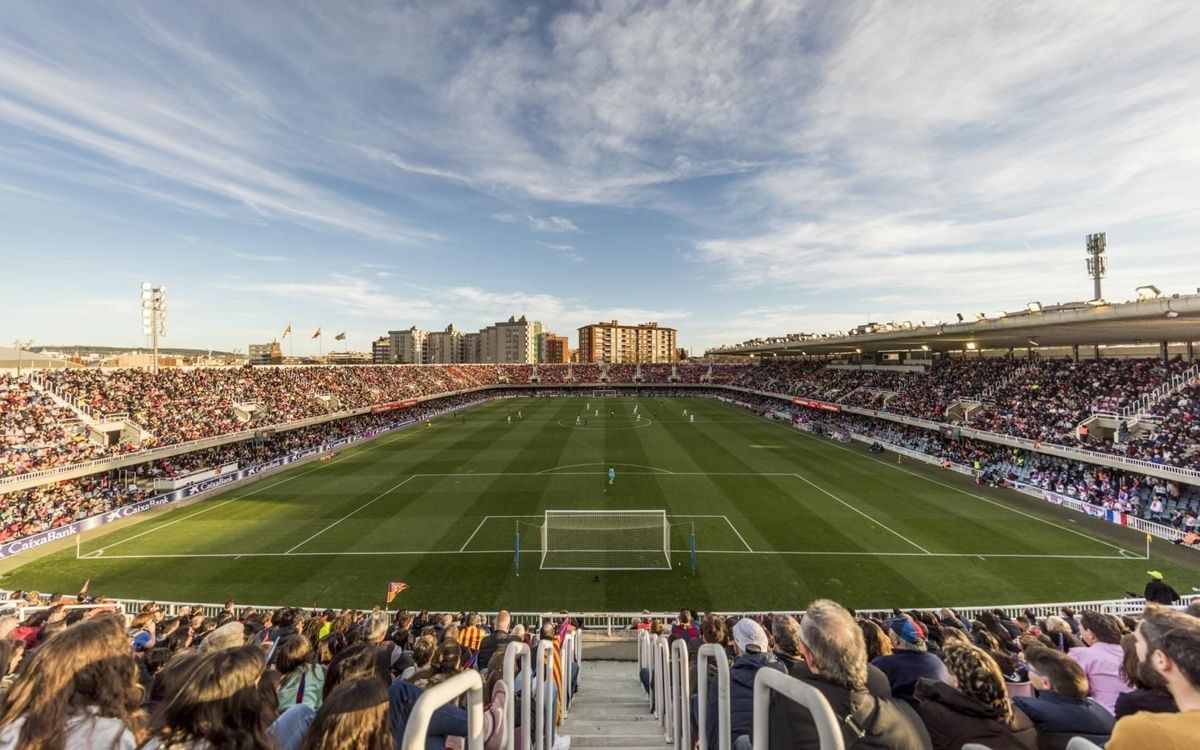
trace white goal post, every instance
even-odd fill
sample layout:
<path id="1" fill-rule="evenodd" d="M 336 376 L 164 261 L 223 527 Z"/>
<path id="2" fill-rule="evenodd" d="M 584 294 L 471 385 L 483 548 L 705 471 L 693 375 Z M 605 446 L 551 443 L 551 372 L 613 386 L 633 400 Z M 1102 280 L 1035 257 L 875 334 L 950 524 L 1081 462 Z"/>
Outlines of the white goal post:
<path id="1" fill-rule="evenodd" d="M 670 545 L 670 529 L 665 510 L 545 510 L 541 532 L 541 569 L 581 570 L 671 570 Z"/>
<path id="2" fill-rule="evenodd" d="M 592 391 L 592 396 L 597 398 L 608 397 L 615 397 L 619 395 L 618 389 L 597 389 Z"/>

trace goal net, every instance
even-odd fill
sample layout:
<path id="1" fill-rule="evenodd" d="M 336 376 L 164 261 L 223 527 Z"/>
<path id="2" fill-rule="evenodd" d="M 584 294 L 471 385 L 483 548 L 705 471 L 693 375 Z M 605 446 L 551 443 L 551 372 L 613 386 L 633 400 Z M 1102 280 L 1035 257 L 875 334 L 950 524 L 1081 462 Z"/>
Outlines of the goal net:
<path id="1" fill-rule="evenodd" d="M 664 510 L 623 510 L 601 511 L 546 510 L 541 530 L 541 568 L 573 570 L 642 570 L 671 569 L 670 548 L 670 528 Z"/>
<path id="2" fill-rule="evenodd" d="M 618 391 L 615 389 L 601 389 L 597 390 L 592 390 L 592 397 L 614 397 L 618 396 Z"/>

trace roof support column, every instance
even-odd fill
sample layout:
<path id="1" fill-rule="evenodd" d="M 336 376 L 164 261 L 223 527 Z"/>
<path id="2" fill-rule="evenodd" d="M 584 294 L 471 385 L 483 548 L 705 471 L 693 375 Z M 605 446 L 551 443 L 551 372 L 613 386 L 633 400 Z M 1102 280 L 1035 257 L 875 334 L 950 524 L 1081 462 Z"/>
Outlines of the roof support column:
<path id="1" fill-rule="evenodd" d="M 1072 344 L 1072 358 L 1075 363 L 1079 362 L 1079 344 Z"/>
<path id="2" fill-rule="evenodd" d="M 1168 346 L 1168 342 L 1164 340 L 1160 342 L 1159 346 L 1160 350 L 1160 355 L 1163 363 L 1166 364 L 1169 362 Z"/>

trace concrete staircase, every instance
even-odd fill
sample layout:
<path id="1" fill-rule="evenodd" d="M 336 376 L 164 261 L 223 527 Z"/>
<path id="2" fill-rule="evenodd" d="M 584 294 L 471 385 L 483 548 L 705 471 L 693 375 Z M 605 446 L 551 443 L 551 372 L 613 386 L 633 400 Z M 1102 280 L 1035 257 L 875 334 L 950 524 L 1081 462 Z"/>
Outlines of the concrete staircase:
<path id="1" fill-rule="evenodd" d="M 585 656 L 579 681 L 579 690 L 569 714 L 559 733 L 571 736 L 571 750 L 586 750 L 590 748 L 622 748 L 628 750 L 663 750 L 667 747 L 663 732 L 652 714 L 637 677 L 637 663 L 628 661 L 587 661 Z"/>

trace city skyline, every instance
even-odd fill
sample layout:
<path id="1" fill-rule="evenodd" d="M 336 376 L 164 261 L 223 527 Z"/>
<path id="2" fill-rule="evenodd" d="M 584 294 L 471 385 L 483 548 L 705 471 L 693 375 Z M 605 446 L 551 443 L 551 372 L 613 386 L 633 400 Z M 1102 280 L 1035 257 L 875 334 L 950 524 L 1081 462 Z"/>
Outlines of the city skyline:
<path id="1" fill-rule="evenodd" d="M 1200 142 L 1193 137 L 1200 96 L 1199 7 L 1192 3 L 1046 2 L 999 8 L 985 3 L 706 2 L 527 4 L 463 1 L 408 7 L 371 3 L 146 4 L 13 3 L 0 30 L 0 257 L 4 265 L 0 341 L 142 347 L 137 286 L 146 280 L 168 287 L 166 347 L 233 349 L 271 340 L 292 324 L 297 355 L 317 352 L 312 331 L 342 332 L 360 352 L 389 329 L 412 325 L 435 331 L 451 321 L 469 331 L 522 314 L 568 336 L 590 322 L 655 322 L 680 330 L 679 345 L 694 351 L 751 338 L 846 329 L 870 320 L 927 320 L 1090 298 L 1083 236 L 1108 232 L 1110 300 L 1129 299 L 1142 283 L 1180 294 L 1200 287 Z"/>

